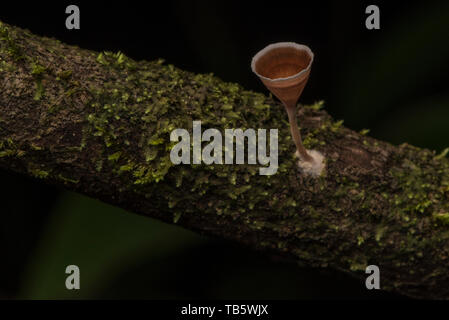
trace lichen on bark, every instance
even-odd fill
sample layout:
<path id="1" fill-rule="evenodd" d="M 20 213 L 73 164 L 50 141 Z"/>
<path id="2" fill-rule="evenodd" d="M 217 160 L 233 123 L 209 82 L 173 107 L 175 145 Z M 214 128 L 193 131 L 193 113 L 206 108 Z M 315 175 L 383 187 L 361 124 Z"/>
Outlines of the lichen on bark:
<path id="1" fill-rule="evenodd" d="M 448 258 L 449 226 L 449 161 L 444 155 L 405 144 L 397 147 L 346 128 L 341 121 L 334 121 L 323 109 L 323 103 L 302 107 L 298 114 L 305 146 L 319 150 L 326 156 L 326 173 L 318 178 L 304 177 L 297 169 L 287 119 L 281 105 L 271 97 L 246 90 L 237 84 L 224 82 L 212 75 L 193 74 L 159 61 L 135 61 L 120 53 L 98 53 L 63 44 L 57 40 L 36 36 L 27 31 L 0 23 L 0 166 L 121 206 L 137 213 L 176 223 L 200 232 L 240 242 L 253 248 L 285 256 L 302 264 L 319 267 L 332 267 L 363 278 L 366 265 L 375 264 L 381 268 L 382 288 L 415 297 L 449 298 Z M 201 120 L 203 129 L 258 128 L 279 130 L 279 170 L 272 176 L 258 175 L 259 165 L 174 165 L 170 160 L 170 132 L 177 127 L 191 131 L 193 120 Z"/>

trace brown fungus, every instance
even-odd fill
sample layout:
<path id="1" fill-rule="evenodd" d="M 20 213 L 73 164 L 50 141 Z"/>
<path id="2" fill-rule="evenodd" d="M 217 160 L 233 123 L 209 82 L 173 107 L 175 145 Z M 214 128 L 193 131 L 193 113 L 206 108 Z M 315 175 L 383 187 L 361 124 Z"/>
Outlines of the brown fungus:
<path id="1" fill-rule="evenodd" d="M 315 150 L 306 150 L 303 144 L 297 122 L 296 108 L 297 102 L 308 80 L 314 56 L 312 51 L 307 46 L 290 42 L 281 42 L 269 45 L 260 51 L 253 57 L 251 65 L 253 71 L 261 80 L 264 84 L 284 105 L 288 115 L 291 133 L 297 149 L 296 155 L 300 158 L 298 165 L 305 174 L 309 174 L 315 176 L 319 176 L 322 172 L 324 168 L 324 156 L 319 152 Z"/>

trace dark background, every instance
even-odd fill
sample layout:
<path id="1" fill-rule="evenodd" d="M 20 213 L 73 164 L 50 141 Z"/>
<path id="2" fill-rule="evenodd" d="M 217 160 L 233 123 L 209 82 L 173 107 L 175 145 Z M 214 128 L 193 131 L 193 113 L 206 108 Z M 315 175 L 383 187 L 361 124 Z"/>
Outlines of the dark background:
<path id="1" fill-rule="evenodd" d="M 193 72 L 214 74 L 227 81 L 238 82 L 248 89 L 267 92 L 250 70 L 250 59 L 258 51 L 271 42 L 290 41 L 307 44 L 316 53 L 311 77 L 300 101 L 305 104 L 325 99 L 325 108 L 333 116 L 355 130 L 370 128 L 372 136 L 396 144 L 405 142 L 439 151 L 449 146 L 449 92 L 447 88 L 449 77 L 449 3 L 445 1 L 370 2 L 364 1 L 272 1 L 267 3 L 239 1 L 184 1 L 155 2 L 151 1 L 89 2 L 84 1 L 35 3 L 3 2 L 0 7 L 0 20 L 78 46 L 99 51 L 121 51 L 132 58 L 149 60 L 163 58 L 169 63 Z M 264 256 L 226 242 L 197 235 L 177 227 L 128 213 L 95 200 L 56 188 L 4 171 L 0 172 L 0 298 L 261 298 L 280 299 L 309 298 L 402 298 L 391 294 L 366 290 L 363 282 L 329 270 L 316 270 L 270 260 Z M 81 291 L 65 290 L 65 266 L 75 264 L 81 268 Z M 78 4 L 81 12 L 81 30 L 66 30 L 65 25 L 65 7 L 70 4 Z M 370 4 L 379 5 L 381 14 L 381 29 L 369 31 L 365 27 L 365 7 Z"/>

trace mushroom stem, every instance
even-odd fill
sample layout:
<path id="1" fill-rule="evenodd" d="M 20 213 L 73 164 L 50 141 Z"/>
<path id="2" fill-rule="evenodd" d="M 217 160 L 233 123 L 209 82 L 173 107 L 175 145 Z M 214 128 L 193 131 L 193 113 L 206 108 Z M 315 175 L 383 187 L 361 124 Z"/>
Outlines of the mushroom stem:
<path id="1" fill-rule="evenodd" d="M 295 105 L 291 106 L 284 104 L 288 115 L 290 126 L 292 136 L 298 152 L 303 161 L 311 162 L 315 161 L 314 160 L 307 152 L 302 143 L 302 141 L 299 129 L 297 124 L 296 107 Z"/>

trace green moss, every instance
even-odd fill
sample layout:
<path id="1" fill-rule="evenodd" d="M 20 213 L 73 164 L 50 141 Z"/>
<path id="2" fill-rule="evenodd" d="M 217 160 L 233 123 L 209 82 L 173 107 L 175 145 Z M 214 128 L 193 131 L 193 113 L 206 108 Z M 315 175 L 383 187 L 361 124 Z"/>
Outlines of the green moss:
<path id="1" fill-rule="evenodd" d="M 371 131 L 368 129 L 362 129 L 359 133 L 362 135 L 366 135 Z"/>
<path id="2" fill-rule="evenodd" d="M 29 163 L 28 166 L 28 173 L 35 178 L 44 179 L 50 176 L 51 171 L 49 170 L 45 170 L 39 165 L 31 163 Z"/>
<path id="3" fill-rule="evenodd" d="M 101 171 L 103 167 L 103 159 L 98 159 L 96 162 L 95 167 L 97 172 L 101 172 Z"/>
<path id="4" fill-rule="evenodd" d="M 340 121 L 333 122 L 330 127 L 330 130 L 333 132 L 337 132 L 342 126 L 344 121 L 342 120 L 338 120 Z"/>
<path id="5" fill-rule="evenodd" d="M 430 213 L 438 208 L 434 207 L 437 203 L 440 209 L 449 209 L 449 202 L 443 202 L 443 208 L 441 208 L 441 200 L 447 196 L 443 186 L 449 183 L 449 166 L 446 160 L 435 158 L 430 151 L 424 150 L 417 151 L 412 148 L 405 146 L 408 150 L 402 161 L 401 167 L 395 167 L 390 172 L 398 186 L 401 188 L 401 192 L 396 194 L 390 201 L 393 206 L 405 213 L 420 214 Z M 429 161 L 436 161 L 435 166 L 425 164 Z"/>
<path id="6" fill-rule="evenodd" d="M 441 153 L 436 156 L 435 157 L 436 160 L 440 160 L 446 157 L 449 153 L 449 148 L 445 148 Z"/>
<path id="7" fill-rule="evenodd" d="M 97 57 L 97 62 L 101 63 L 99 64 L 107 65 L 108 63 L 106 59 L 105 60 L 105 55 L 103 53 L 99 53 Z"/>
<path id="8" fill-rule="evenodd" d="M 358 236 L 357 237 L 357 242 L 358 246 L 361 246 L 365 241 L 365 239 L 360 235 Z"/>
<path id="9" fill-rule="evenodd" d="M 43 148 L 33 143 L 32 142 L 30 146 L 31 148 L 32 149 L 36 151 L 39 151 L 43 149 Z"/>
<path id="10" fill-rule="evenodd" d="M 14 72 L 16 70 L 16 66 L 4 60 L 0 57 L 0 72 Z"/>
<path id="11" fill-rule="evenodd" d="M 0 152 L 0 158 L 11 156 L 16 154 L 16 151 L 14 150 L 3 150 L 1 151 Z"/>
<path id="12" fill-rule="evenodd" d="M 173 223 L 174 223 L 176 224 L 179 220 L 181 217 L 182 213 L 180 212 L 176 213 L 175 212 L 173 219 Z"/>
<path id="13" fill-rule="evenodd" d="M 97 57 L 97 62 L 105 66 L 111 66 L 119 68 L 125 68 L 131 69 L 135 68 L 135 62 L 126 57 L 123 53 L 119 52 L 115 53 L 106 51 L 106 52 L 99 53 Z"/>
<path id="14" fill-rule="evenodd" d="M 24 58 L 24 56 L 21 49 L 17 44 L 9 28 L 6 26 L 1 22 L 0 23 L 0 41 L 1 47 L 0 47 L 2 51 L 4 50 L 8 55 L 12 56 L 15 61 L 18 61 Z"/>
<path id="15" fill-rule="evenodd" d="M 108 160 L 111 161 L 116 161 L 120 158 L 121 154 L 121 152 L 119 151 L 115 153 L 108 156 Z"/>
<path id="16" fill-rule="evenodd" d="M 119 171 L 122 172 L 131 171 L 135 166 L 135 164 L 133 163 L 128 163 L 128 164 L 120 166 Z"/>
<path id="17" fill-rule="evenodd" d="M 42 80 L 40 79 L 35 82 L 35 88 L 36 88 L 34 97 L 32 98 L 36 101 L 39 101 L 43 96 L 45 92 L 45 89 L 42 83 Z"/>
<path id="18" fill-rule="evenodd" d="M 75 184 L 79 183 L 79 179 L 75 179 L 67 177 L 61 174 L 58 175 L 59 180 L 63 181 L 64 183 Z"/>
<path id="19" fill-rule="evenodd" d="M 0 158 L 13 157 L 17 157 L 19 158 L 25 155 L 26 153 L 25 151 L 18 148 L 18 147 L 11 138 L 6 138 L 8 139 L 0 140 Z"/>
<path id="20" fill-rule="evenodd" d="M 38 77 L 42 75 L 46 70 L 46 68 L 44 66 L 40 65 L 37 63 L 32 63 L 31 66 L 31 74 L 36 77 Z"/>
<path id="21" fill-rule="evenodd" d="M 439 223 L 443 225 L 448 226 L 449 224 L 449 212 L 444 212 L 446 213 L 435 213 L 433 214 L 433 218 Z"/>
<path id="22" fill-rule="evenodd" d="M 72 75 L 72 70 L 63 70 L 65 71 L 60 71 L 62 72 L 57 73 L 57 77 L 56 79 L 57 81 L 61 80 L 65 80 L 69 79 Z"/>
<path id="23" fill-rule="evenodd" d="M 311 109 L 317 111 L 323 108 L 324 108 L 324 100 L 321 100 L 310 106 L 308 107 Z"/>

